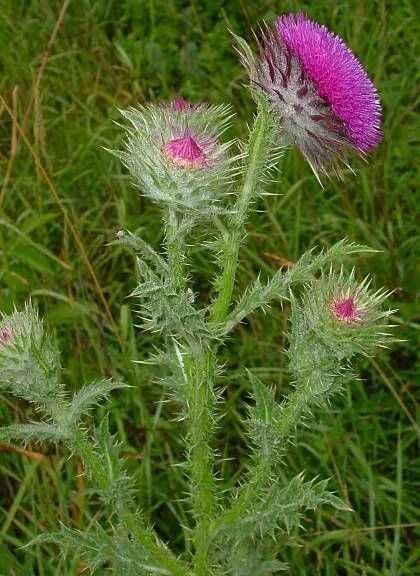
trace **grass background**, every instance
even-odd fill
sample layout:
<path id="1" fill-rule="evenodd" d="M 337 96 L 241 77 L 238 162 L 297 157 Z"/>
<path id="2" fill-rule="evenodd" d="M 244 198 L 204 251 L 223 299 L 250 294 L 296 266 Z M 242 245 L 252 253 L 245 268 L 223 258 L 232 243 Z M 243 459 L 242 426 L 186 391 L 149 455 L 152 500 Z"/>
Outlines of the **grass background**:
<path id="1" fill-rule="evenodd" d="M 397 289 L 391 306 L 399 308 L 397 337 L 406 340 L 374 359 L 365 360 L 360 364 L 361 377 L 327 410 L 317 412 L 286 459 L 287 476 L 306 470 L 306 477 L 331 477 L 331 486 L 353 506 L 355 513 L 336 513 L 328 509 L 305 516 L 305 530 L 292 538 L 295 545 L 284 551 L 279 541 L 279 553 L 290 562 L 292 575 L 399 575 L 416 573 L 416 497 L 418 493 L 417 429 L 415 421 L 416 285 L 419 246 L 416 225 L 416 72 L 416 45 L 419 30 L 414 1 L 315 0 L 311 2 L 259 0 L 147 0 L 0 0 L 0 202 L 0 309 L 7 312 L 31 296 L 46 317 L 61 346 L 65 380 L 73 390 L 98 375 L 120 375 L 135 387 L 114 396 L 111 406 L 112 425 L 123 442 L 130 468 L 139 481 L 139 503 L 146 508 L 164 538 L 182 548 L 182 534 L 177 525 L 189 523 L 179 499 L 186 488 L 173 463 L 182 460 L 182 428 L 170 421 L 175 412 L 149 370 L 130 361 L 147 356 L 155 337 L 133 332 L 130 304 L 126 297 L 132 287 L 132 261 L 116 247 L 105 247 L 119 228 L 139 229 L 151 243 L 158 244 L 162 237 L 158 210 L 138 196 L 122 166 L 102 148 L 121 146 L 118 109 L 141 102 L 170 99 L 180 94 L 193 101 L 231 102 L 236 113 L 231 135 L 243 137 L 254 107 L 244 86 L 245 76 L 233 52 L 227 27 L 250 39 L 250 28 L 283 12 L 302 10 L 343 37 L 365 64 L 380 93 L 384 109 L 384 141 L 367 166 L 357 165 L 357 177 L 349 177 L 344 184 L 334 181 L 321 190 L 306 163 L 293 149 L 285 155 L 280 181 L 272 186 L 277 195 L 262 201 L 249 224 L 249 240 L 243 251 L 239 285 L 243 287 L 261 270 L 266 275 L 314 245 L 328 245 L 345 236 L 380 250 L 380 254 L 355 260 L 361 275 L 372 273 L 375 284 Z M 34 454 L 10 452 L 10 447 L 0 446 L 0 575 L 78 575 L 83 565 L 78 557 L 58 558 L 54 547 L 42 546 L 23 551 L 19 548 L 40 531 L 54 530 L 60 521 L 85 530 L 100 511 L 85 501 L 79 467 L 63 450 L 33 446 Z M 225 418 L 217 441 L 221 452 L 232 459 L 222 465 L 230 484 L 236 481 L 246 454 L 238 435 L 247 386 L 242 368 L 246 365 L 286 393 L 289 381 L 281 351 L 286 345 L 287 318 L 275 307 L 268 316 L 257 315 L 239 331 L 225 354 L 229 371 Z M 193 252 L 196 288 L 205 299 L 209 287 L 208 256 L 198 240 Z M 28 406 L 1 395 L 0 419 L 4 424 L 36 417 Z"/>

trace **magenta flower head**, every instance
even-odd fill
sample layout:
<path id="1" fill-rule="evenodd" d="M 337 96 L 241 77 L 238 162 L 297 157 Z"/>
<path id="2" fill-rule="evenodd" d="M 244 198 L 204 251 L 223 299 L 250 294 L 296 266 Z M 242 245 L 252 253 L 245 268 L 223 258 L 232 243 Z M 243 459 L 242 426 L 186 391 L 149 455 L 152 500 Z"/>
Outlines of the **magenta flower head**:
<path id="1" fill-rule="evenodd" d="M 346 323 L 355 323 L 363 321 L 363 308 L 358 307 L 357 299 L 353 296 L 343 296 L 339 297 L 331 302 L 331 311 L 336 318 L 341 322 Z"/>
<path id="2" fill-rule="evenodd" d="M 230 143 L 224 144 L 220 143 L 220 136 L 228 126 L 231 115 L 228 107 L 202 104 L 192 104 L 181 98 L 177 98 L 168 105 L 162 104 L 130 109 L 121 112 L 132 124 L 127 134 L 126 151 L 117 153 L 129 169 L 143 193 L 156 202 L 173 206 L 196 216 L 220 211 L 219 203 L 232 177 L 235 160 L 229 153 Z"/>
<path id="3" fill-rule="evenodd" d="M 376 90 L 359 61 L 339 37 L 329 32 L 327 28 L 308 19 L 302 14 L 278 17 L 276 29 L 268 28 L 262 30 L 259 45 L 259 58 L 252 57 L 248 51 L 241 54 L 243 62 L 249 71 L 252 82 L 267 94 L 272 110 L 281 120 L 281 126 L 291 140 L 305 156 L 316 175 L 320 172 L 328 174 L 331 170 L 338 175 L 340 162 L 346 163 L 348 152 L 353 151 L 363 155 L 376 147 L 381 139 L 381 107 Z"/>
<path id="4" fill-rule="evenodd" d="M 182 168 L 196 168 L 196 169 L 209 167 L 214 160 L 213 155 L 214 150 L 218 143 L 212 139 L 202 138 L 200 134 L 195 134 L 186 128 L 181 137 L 172 138 L 165 142 L 163 146 L 169 160 L 174 164 Z"/>
<path id="5" fill-rule="evenodd" d="M 172 139 L 165 143 L 164 147 L 169 157 L 173 162 L 185 167 L 197 167 L 201 166 L 205 163 L 206 157 L 204 147 L 200 147 L 197 141 L 190 133 L 186 132 L 182 137 Z"/>

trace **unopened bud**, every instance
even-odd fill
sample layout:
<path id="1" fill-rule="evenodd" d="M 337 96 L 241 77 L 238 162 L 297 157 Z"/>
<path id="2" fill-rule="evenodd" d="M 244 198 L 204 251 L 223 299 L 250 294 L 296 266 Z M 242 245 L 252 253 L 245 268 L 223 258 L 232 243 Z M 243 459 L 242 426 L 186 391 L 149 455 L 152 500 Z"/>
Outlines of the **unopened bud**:
<path id="1" fill-rule="evenodd" d="M 23 311 L 15 311 L 8 316 L 4 316 L 0 324 L 0 383 L 8 388 L 11 393 L 31 401 L 41 403 L 46 401 L 53 397 L 61 391 L 61 386 L 58 381 L 59 361 L 59 354 L 49 337 L 44 333 L 42 321 L 32 306 L 28 304 Z"/>

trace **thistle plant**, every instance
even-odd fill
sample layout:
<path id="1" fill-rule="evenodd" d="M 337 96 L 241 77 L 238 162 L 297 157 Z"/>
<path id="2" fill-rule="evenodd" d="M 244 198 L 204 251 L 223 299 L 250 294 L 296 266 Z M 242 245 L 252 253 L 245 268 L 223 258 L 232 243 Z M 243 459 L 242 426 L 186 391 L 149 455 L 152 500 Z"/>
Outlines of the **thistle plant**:
<path id="1" fill-rule="evenodd" d="M 258 108 L 246 142 L 222 142 L 232 114 L 228 106 L 189 103 L 180 97 L 169 104 L 157 103 L 122 111 L 127 132 L 123 151 L 113 151 L 124 162 L 140 192 L 161 207 L 165 245 L 154 249 L 144 238 L 122 229 L 114 242 L 134 253 L 137 284 L 131 295 L 141 329 L 160 333 L 160 344 L 149 360 L 165 370 L 165 388 L 184 424 L 185 461 L 178 471 L 188 478 L 189 492 L 183 503 L 189 523 L 185 528 L 185 552 L 176 555 L 146 521 L 136 502 L 136 486 L 126 472 L 117 441 L 109 431 L 107 418 L 95 427 L 85 415 L 125 383 L 106 379 L 87 384 L 71 397 L 62 383 L 59 354 L 32 305 L 3 318 L 0 328 L 0 382 L 12 394 L 35 404 L 41 415 L 39 421 L 0 428 L 1 441 L 46 442 L 60 443 L 82 460 L 89 485 L 102 501 L 105 515 L 85 533 L 63 525 L 55 534 L 40 534 L 34 542 L 59 544 L 63 549 L 78 548 L 92 573 L 106 567 L 116 574 L 139 575 L 145 574 L 262 576 L 289 570 L 277 550 L 277 540 L 299 527 L 305 510 L 327 505 L 348 512 L 348 506 L 327 488 L 327 480 L 305 479 L 303 473 L 284 483 L 279 481 L 285 452 L 315 408 L 324 405 L 356 378 L 353 365 L 358 356 L 371 354 L 390 343 L 386 290 L 371 290 L 369 278 L 358 282 L 356 272 L 343 269 L 343 258 L 370 250 L 345 239 L 325 250 L 310 250 L 288 269 L 280 269 L 265 283 L 258 278 L 237 297 L 235 284 L 240 249 L 246 239 L 246 221 L 288 142 L 299 148 L 317 176 L 342 176 L 351 152 L 364 156 L 380 143 L 380 106 L 377 93 L 358 60 L 337 36 L 302 15 L 287 15 L 256 33 L 257 52 L 235 35 L 236 47 L 249 76 L 250 90 Z M 288 395 L 282 398 L 273 381 L 269 386 L 244 367 L 251 391 L 242 428 L 249 455 L 246 468 L 237 485 L 227 490 L 219 471 L 220 458 L 214 448 L 217 435 L 223 435 L 223 403 L 221 351 L 240 322 L 278 301 L 290 315 L 288 358 L 291 388 Z M 209 255 L 215 262 L 211 297 L 207 304 L 197 297 L 190 257 L 198 226 L 207 233 Z"/>

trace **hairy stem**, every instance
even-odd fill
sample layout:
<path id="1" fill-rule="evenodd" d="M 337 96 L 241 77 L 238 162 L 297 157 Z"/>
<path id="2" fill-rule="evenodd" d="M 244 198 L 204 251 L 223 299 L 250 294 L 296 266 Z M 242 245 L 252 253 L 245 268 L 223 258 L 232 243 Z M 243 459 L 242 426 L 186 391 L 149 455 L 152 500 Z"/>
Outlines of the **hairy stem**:
<path id="1" fill-rule="evenodd" d="M 231 301 L 235 280 L 240 246 L 244 236 L 244 226 L 247 216 L 250 202 L 259 183 L 266 160 L 270 154 L 270 144 L 271 122 L 266 102 L 261 99 L 257 116 L 249 140 L 247 165 L 242 185 L 233 212 L 229 228 L 225 233 L 223 254 L 222 273 L 218 281 L 219 287 L 219 293 L 213 304 L 211 311 L 211 321 L 215 323 L 222 323 L 226 318 Z"/>
<path id="2" fill-rule="evenodd" d="M 213 472 L 213 453 L 210 446 L 210 441 L 213 430 L 214 417 L 213 410 L 215 400 L 213 386 L 215 366 L 212 351 L 203 343 L 191 347 L 191 355 L 186 355 L 184 364 L 185 384 L 185 397 L 187 409 L 187 423 L 188 427 L 187 446 L 189 456 L 192 508 L 196 523 L 193 537 L 195 550 L 195 570 L 197 575 L 204 575 L 208 573 L 207 559 L 210 540 L 209 536 L 211 527 L 216 514 L 215 483 Z"/>
<path id="3" fill-rule="evenodd" d="M 184 253 L 184 232 L 182 228 L 182 223 L 178 213 L 171 205 L 168 210 L 166 225 L 166 242 L 169 268 L 171 280 L 176 291 L 180 291 L 184 290 L 186 282 L 184 266 L 184 262 L 185 258 Z"/>
<path id="4" fill-rule="evenodd" d="M 187 449 L 189 457 L 192 509 L 196 524 L 193 535 L 195 554 L 194 562 L 197 575 L 206 575 L 210 525 L 215 515 L 215 504 L 213 468 L 213 457 L 210 442 L 213 426 L 213 410 L 214 400 L 213 385 L 215 366 L 215 361 L 208 344 L 190 338 L 187 344 L 187 353 L 178 356 L 185 378 L 184 386 L 185 394 L 186 417 L 188 429 L 187 440 Z M 186 276 L 184 267 L 185 231 L 180 216 L 173 208 L 169 208 L 167 218 L 166 239 L 169 269 L 172 286 L 179 292 L 186 289 Z"/>

